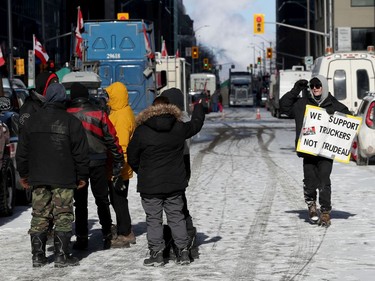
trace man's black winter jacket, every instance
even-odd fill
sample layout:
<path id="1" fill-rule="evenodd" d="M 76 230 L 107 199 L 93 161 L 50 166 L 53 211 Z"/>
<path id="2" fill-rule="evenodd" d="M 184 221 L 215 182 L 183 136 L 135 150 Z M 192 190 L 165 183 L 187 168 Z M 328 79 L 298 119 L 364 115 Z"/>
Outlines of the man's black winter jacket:
<path id="1" fill-rule="evenodd" d="M 280 112 L 287 115 L 291 118 L 295 118 L 296 128 L 296 136 L 295 143 L 296 147 L 299 138 L 303 123 L 305 110 L 306 110 L 306 105 L 318 106 L 322 108 L 326 109 L 327 112 L 332 113 L 336 111 L 346 114 L 352 114 L 345 105 L 340 102 L 333 96 L 329 93 L 323 102 L 319 105 L 316 100 L 312 98 L 310 93 L 305 96 L 301 98 L 298 97 L 299 93 L 299 89 L 294 88 L 287 93 L 281 98 L 279 102 L 280 108 Z M 296 153 L 300 156 L 304 156 L 304 153 Z"/>
<path id="2" fill-rule="evenodd" d="M 83 127 L 80 121 L 72 115 L 66 112 L 65 105 L 58 103 L 46 103 L 43 108 L 34 113 L 28 121 L 26 126 L 22 128 L 16 154 L 17 168 L 21 177 L 26 178 L 31 186 L 40 185 L 52 185 L 62 187 L 72 188 L 76 187 L 77 180 L 87 180 L 89 172 L 89 159 L 88 155 L 89 149 L 87 138 Z"/>
<path id="3" fill-rule="evenodd" d="M 138 126 L 135 131 L 127 149 L 128 161 L 133 170 L 137 173 L 138 177 L 137 190 L 143 197 L 161 197 L 184 192 L 188 184 L 187 180 L 183 155 L 185 140 L 192 137 L 200 131 L 203 125 L 205 115 L 201 104 L 196 105 L 192 115 L 191 121 L 185 123 L 181 121 L 182 112 L 177 106 L 170 104 L 159 104 L 161 105 L 151 106 L 139 114 L 136 119 Z"/>

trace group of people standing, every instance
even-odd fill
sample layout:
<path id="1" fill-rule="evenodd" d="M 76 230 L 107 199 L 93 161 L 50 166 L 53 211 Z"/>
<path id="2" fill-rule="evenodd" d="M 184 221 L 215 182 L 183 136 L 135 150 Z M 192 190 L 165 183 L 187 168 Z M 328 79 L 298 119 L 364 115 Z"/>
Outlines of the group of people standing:
<path id="1" fill-rule="evenodd" d="M 181 265 L 190 263 L 189 248 L 193 243 L 196 231 L 187 207 L 185 192 L 190 174 L 190 160 L 186 152 L 187 140 L 202 129 L 205 114 L 200 103 L 195 107 L 191 120 L 182 119 L 183 112 L 174 99 L 183 93 L 177 89 L 165 90 L 165 96 L 156 98 L 154 104 L 135 117 L 129 103 L 129 98 L 126 86 L 117 81 L 105 89 L 108 95 L 107 110 L 99 107 L 90 99 L 88 88 L 77 82 L 73 83 L 70 89 L 70 101 L 63 85 L 59 83 L 57 76 L 50 71 L 37 76 L 35 89 L 30 90 L 30 94 L 20 111 L 19 126 L 19 140 L 16 156 L 21 185 L 26 189 L 31 188 L 33 193 L 31 226 L 29 230 L 31 241 L 33 268 L 47 265 L 46 250 L 47 236 L 52 224 L 55 258 L 54 263 L 55 267 L 76 266 L 80 261 L 70 253 L 70 243 L 73 232 L 73 222 L 76 238 L 73 248 L 77 250 L 87 250 L 89 243 L 88 216 L 88 190 L 89 184 L 95 201 L 103 238 L 103 249 L 116 248 L 126 248 L 137 242 L 132 227 L 128 203 L 129 180 L 133 175 L 133 170 L 138 174 L 137 189 L 141 196 L 146 216 L 148 245 L 150 250 L 150 257 L 144 261 L 144 265 L 159 266 L 164 264 L 162 253 L 165 247 L 163 232 L 163 209 L 166 214 L 176 248 L 177 260 Z M 116 226 L 112 221 L 110 208 L 112 204 L 116 217 Z"/>

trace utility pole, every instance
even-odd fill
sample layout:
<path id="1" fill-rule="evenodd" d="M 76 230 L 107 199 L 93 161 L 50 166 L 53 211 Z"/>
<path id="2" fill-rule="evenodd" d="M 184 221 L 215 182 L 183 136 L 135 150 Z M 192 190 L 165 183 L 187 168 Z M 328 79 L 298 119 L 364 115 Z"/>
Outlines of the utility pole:
<path id="1" fill-rule="evenodd" d="M 311 51 L 310 48 L 310 33 L 307 32 L 306 35 L 306 56 L 310 56 Z M 306 26 L 309 31 L 310 28 L 310 2 L 311 1 L 307 0 L 307 24 Z"/>

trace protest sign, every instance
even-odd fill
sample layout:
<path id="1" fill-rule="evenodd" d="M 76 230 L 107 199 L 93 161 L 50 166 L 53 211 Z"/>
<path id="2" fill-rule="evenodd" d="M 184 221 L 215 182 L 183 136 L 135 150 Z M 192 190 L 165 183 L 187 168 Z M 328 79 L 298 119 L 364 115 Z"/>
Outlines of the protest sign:
<path id="1" fill-rule="evenodd" d="M 333 115 L 329 115 L 323 108 L 307 105 L 304 118 L 304 122 L 302 127 L 301 132 L 297 145 L 297 151 L 312 155 L 325 157 L 340 162 L 349 163 L 350 157 L 351 146 L 355 136 L 358 132 L 362 121 L 362 118 L 336 112 Z"/>

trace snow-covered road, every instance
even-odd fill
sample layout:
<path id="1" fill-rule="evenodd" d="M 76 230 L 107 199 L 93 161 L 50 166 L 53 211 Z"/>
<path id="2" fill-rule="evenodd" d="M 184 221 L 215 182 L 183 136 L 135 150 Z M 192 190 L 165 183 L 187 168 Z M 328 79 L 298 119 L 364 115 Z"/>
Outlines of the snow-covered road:
<path id="1" fill-rule="evenodd" d="M 302 193 L 302 161 L 294 152 L 294 121 L 287 119 L 274 119 L 265 109 L 261 109 L 261 120 L 256 119 L 255 110 L 251 108 L 228 108 L 224 114 L 210 113 L 202 130 L 193 140 L 191 147 L 192 177 L 187 193 L 189 208 L 198 231 L 197 240 L 196 259 L 188 266 L 181 266 L 170 262 L 162 268 L 148 268 L 143 265 L 143 259 L 147 257 L 147 247 L 145 218 L 139 196 L 135 191 L 136 179 L 131 180 L 129 202 L 137 243 L 126 249 L 101 250 L 101 234 L 93 198 L 90 196 L 90 241 L 89 250 L 85 252 L 73 252 L 81 258 L 81 266 L 62 269 L 54 269 L 52 247 L 47 248 L 51 263 L 41 269 L 33 269 L 31 265 L 30 239 L 27 233 L 31 216 L 31 208 L 17 207 L 14 216 L 0 219 L 0 280 L 194 280 L 354 280 L 372 280 L 375 275 L 375 219 L 372 211 L 375 200 L 374 184 L 375 166 L 358 166 L 354 163 L 345 164 L 335 163 L 332 175 L 333 192 L 332 226 L 328 229 L 309 224 Z"/>

